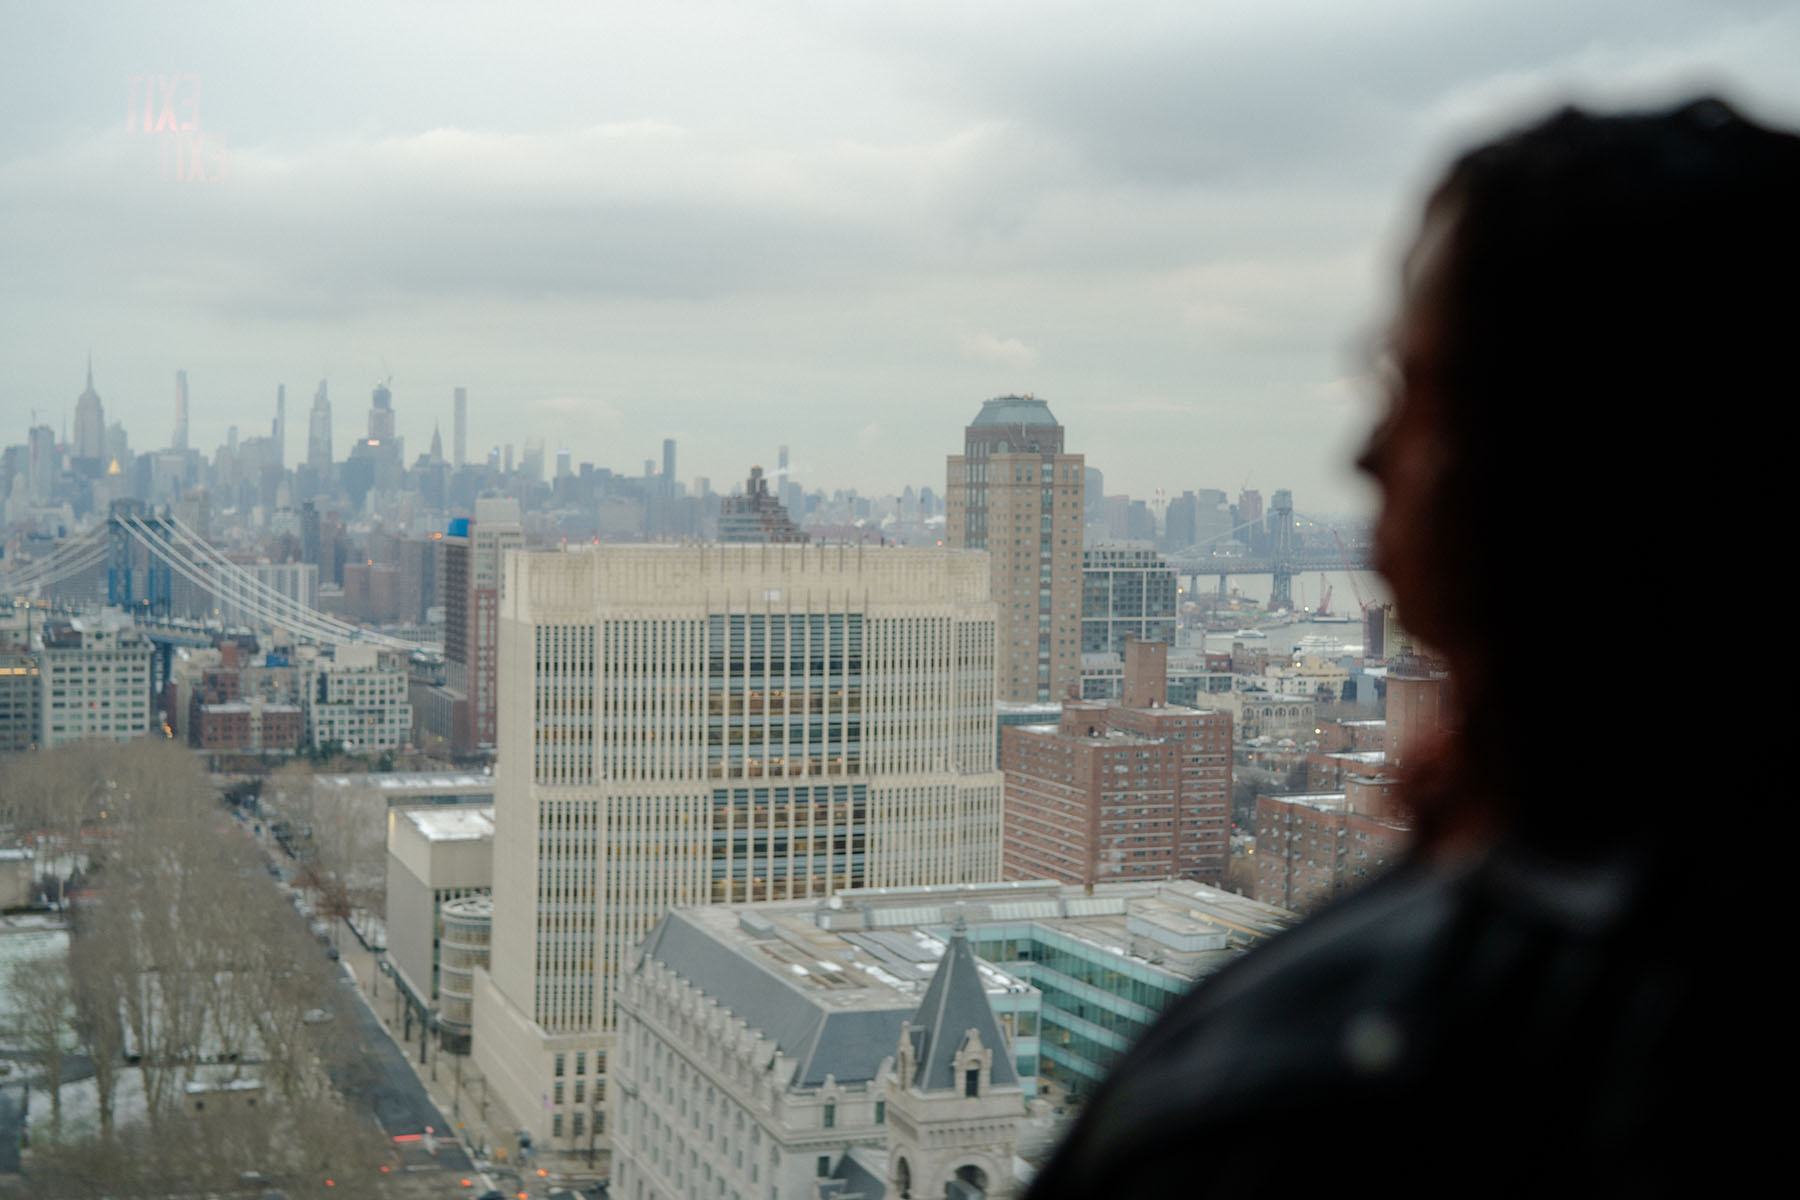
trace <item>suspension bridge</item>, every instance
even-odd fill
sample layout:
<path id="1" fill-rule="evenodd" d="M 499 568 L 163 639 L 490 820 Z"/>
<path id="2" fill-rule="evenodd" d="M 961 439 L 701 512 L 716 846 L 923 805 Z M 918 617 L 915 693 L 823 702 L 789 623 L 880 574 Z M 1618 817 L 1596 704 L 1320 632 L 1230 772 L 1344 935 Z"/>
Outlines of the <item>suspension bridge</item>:
<path id="1" fill-rule="evenodd" d="M 1225 596 L 1231 576 L 1266 575 L 1273 577 L 1269 608 L 1293 608 L 1292 581 L 1296 575 L 1342 570 L 1346 573 L 1373 570 L 1365 550 L 1347 547 L 1335 528 L 1319 518 L 1295 513 L 1285 491 L 1278 491 L 1268 519 L 1269 547 L 1265 554 L 1237 555 L 1236 535 L 1262 525 L 1261 521 L 1247 522 L 1186 549 L 1167 553 L 1164 557 L 1180 578 L 1185 578 L 1190 594 L 1197 590 L 1199 576 L 1217 575 L 1219 596 Z M 1331 530 L 1336 549 L 1307 549 L 1297 545 L 1295 516 Z"/>
<path id="2" fill-rule="evenodd" d="M 302 640 L 329 645 L 357 643 L 430 656 L 441 654 L 441 646 L 397 637 L 332 616 L 279 589 L 254 572 L 231 560 L 172 512 L 152 510 L 137 501 L 116 501 L 106 521 L 59 543 L 51 553 L 8 571 L 0 560 L 0 593 L 32 601 L 48 599 L 105 569 L 106 604 L 128 610 L 145 630 L 175 644 L 207 644 L 207 634 L 224 623 L 180 619 L 175 610 L 174 581 L 177 577 L 214 601 L 218 611 L 236 614 L 239 622 L 260 629 L 283 630 Z"/>

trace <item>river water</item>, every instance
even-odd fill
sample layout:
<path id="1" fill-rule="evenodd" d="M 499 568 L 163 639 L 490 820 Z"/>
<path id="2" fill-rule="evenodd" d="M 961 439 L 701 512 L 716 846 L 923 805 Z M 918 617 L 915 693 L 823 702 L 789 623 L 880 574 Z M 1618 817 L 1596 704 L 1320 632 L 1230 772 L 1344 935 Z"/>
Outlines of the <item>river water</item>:
<path id="1" fill-rule="evenodd" d="M 1356 571 L 1353 582 L 1349 572 L 1325 572 L 1324 585 L 1330 588 L 1330 612 L 1354 618 L 1349 623 L 1314 623 L 1301 617 L 1281 626 L 1258 626 L 1267 636 L 1266 646 L 1272 658 L 1288 657 L 1304 637 L 1325 637 L 1359 648 L 1364 638 L 1356 590 L 1360 589 L 1363 600 L 1372 605 L 1392 599 L 1383 580 L 1373 572 Z M 1251 606 L 1265 605 L 1273 588 L 1273 577 L 1266 575 L 1230 576 L 1229 587 Z M 1321 577 L 1317 572 L 1295 577 L 1292 585 L 1295 604 L 1309 609 L 1317 605 L 1321 591 Z M 1203 645 L 1208 652 L 1230 652 L 1234 634 L 1230 631 L 1206 633 Z M 1217 576 L 1201 575 L 1198 580 L 1202 596 L 1216 595 Z M 1246 609 L 1243 625 L 1252 625 L 1254 610 Z"/>

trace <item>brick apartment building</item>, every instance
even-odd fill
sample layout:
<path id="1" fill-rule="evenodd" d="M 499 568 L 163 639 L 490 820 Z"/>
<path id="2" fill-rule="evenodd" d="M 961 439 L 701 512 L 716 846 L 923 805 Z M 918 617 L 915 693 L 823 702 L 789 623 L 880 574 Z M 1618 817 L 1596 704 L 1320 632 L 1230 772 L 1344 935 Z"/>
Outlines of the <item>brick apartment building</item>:
<path id="1" fill-rule="evenodd" d="M 1411 827 L 1397 803 L 1397 784 L 1402 767 L 1419 756 L 1441 727 L 1448 683 L 1444 673 L 1419 660 L 1404 660 L 1389 680 L 1382 752 L 1360 751 L 1309 756 L 1309 792 L 1300 795 L 1258 796 L 1256 803 L 1256 867 L 1253 886 L 1256 900 L 1304 912 L 1351 893 L 1403 856 L 1412 839 Z M 1373 735 L 1368 728 L 1337 732 L 1333 741 L 1366 739 Z"/>
<path id="2" fill-rule="evenodd" d="M 288 695 L 266 696 L 246 688 L 245 673 L 253 670 L 254 658 L 237 642 L 224 642 L 219 645 L 219 662 L 201 667 L 188 693 L 188 702 L 182 730 L 192 747 L 217 751 L 294 751 L 304 742 L 306 729 L 305 710 Z"/>
<path id="3" fill-rule="evenodd" d="M 1382 719 L 1370 720 L 1336 720 L 1322 717 L 1318 722 L 1320 753 L 1351 753 L 1386 750 L 1386 721 Z"/>
<path id="4" fill-rule="evenodd" d="M 1176 877 L 1222 886 L 1227 872 L 1232 722 L 1229 714 L 1166 704 L 1167 646 L 1159 642 L 1128 642 L 1122 703 L 1066 701 L 1058 724 L 1012 726 L 1003 732 L 1003 766 L 1006 777 L 1003 873 L 1007 879 L 1050 879 L 1079 884 Z"/>
<path id="5" fill-rule="evenodd" d="M 1342 791 L 1256 798 L 1257 849 L 1254 894 L 1257 900 L 1304 913 L 1354 891 L 1401 858 L 1411 840 L 1411 828 L 1390 810 L 1391 788 L 1387 780 L 1351 777 Z"/>
<path id="6" fill-rule="evenodd" d="M 1330 792 L 1343 790 L 1349 778 L 1374 779 L 1387 773 L 1384 751 L 1378 749 L 1369 751 L 1330 753 L 1312 753 L 1307 756 L 1307 789 L 1311 792 Z"/>

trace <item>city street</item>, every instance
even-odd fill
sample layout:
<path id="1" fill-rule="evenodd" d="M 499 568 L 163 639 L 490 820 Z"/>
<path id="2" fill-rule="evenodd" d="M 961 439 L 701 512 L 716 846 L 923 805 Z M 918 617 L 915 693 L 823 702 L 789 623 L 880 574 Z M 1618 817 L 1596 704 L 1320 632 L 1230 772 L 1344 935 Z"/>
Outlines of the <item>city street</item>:
<path id="1" fill-rule="evenodd" d="M 345 980 L 346 1007 L 356 1011 L 356 1035 L 371 1047 L 369 1069 L 340 1084 L 348 1095 L 369 1105 L 390 1135 L 409 1138 L 395 1144 L 410 1172 L 437 1167 L 453 1177 L 455 1194 L 477 1194 L 490 1185 L 512 1199 L 524 1194 L 530 1200 L 552 1200 L 573 1185 L 558 1177 L 538 1174 L 536 1163 L 518 1161 L 513 1129 L 488 1125 L 486 1118 L 499 1116 L 485 1101 L 485 1084 L 466 1060 L 444 1052 L 430 1035 L 424 1064 L 419 1063 L 420 1027 L 415 1019 L 409 1041 L 395 983 L 381 973 L 379 960 L 346 924 L 340 926 L 341 962 L 354 976 L 360 995 L 351 1003 L 349 980 Z M 469 1189 L 460 1187 L 462 1178 L 473 1180 Z M 428 1140 L 426 1125 L 434 1131 Z"/>
<path id="2" fill-rule="evenodd" d="M 345 1001 L 337 1010 L 344 1029 L 353 1039 L 356 1052 L 332 1079 L 345 1096 L 371 1112 L 394 1143 L 407 1167 L 436 1166 L 461 1177 L 474 1168 L 464 1148 L 449 1134 L 450 1127 L 402 1051 L 362 997 L 350 978 L 342 979 Z"/>

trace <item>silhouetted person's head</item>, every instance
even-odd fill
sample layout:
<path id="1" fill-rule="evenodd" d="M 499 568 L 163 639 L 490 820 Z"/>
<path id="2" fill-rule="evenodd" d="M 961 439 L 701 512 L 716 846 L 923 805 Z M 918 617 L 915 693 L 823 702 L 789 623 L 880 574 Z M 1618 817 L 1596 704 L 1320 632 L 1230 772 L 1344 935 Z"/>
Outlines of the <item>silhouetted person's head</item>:
<path id="1" fill-rule="evenodd" d="M 1462 156 L 1432 195 L 1404 273 L 1402 306 L 1392 335 L 1394 401 L 1360 461 L 1383 487 L 1377 561 L 1393 587 L 1402 623 L 1450 662 L 1462 725 L 1435 772 L 1417 782 L 1414 795 L 1426 841 L 1459 831 L 1508 829 L 1557 853 L 1588 854 L 1695 804 L 1681 763 L 1646 772 L 1645 760 L 1673 747 L 1661 728 L 1711 727 L 1716 713 L 1700 663 L 1682 658 L 1711 617 L 1674 608 L 1669 585 L 1769 579 L 1766 561 L 1749 560 L 1761 542 L 1773 473 L 1785 459 L 1795 376 L 1792 347 L 1800 317 L 1800 138 L 1754 124 L 1710 98 L 1651 115 L 1595 116 L 1571 109 Z"/>

